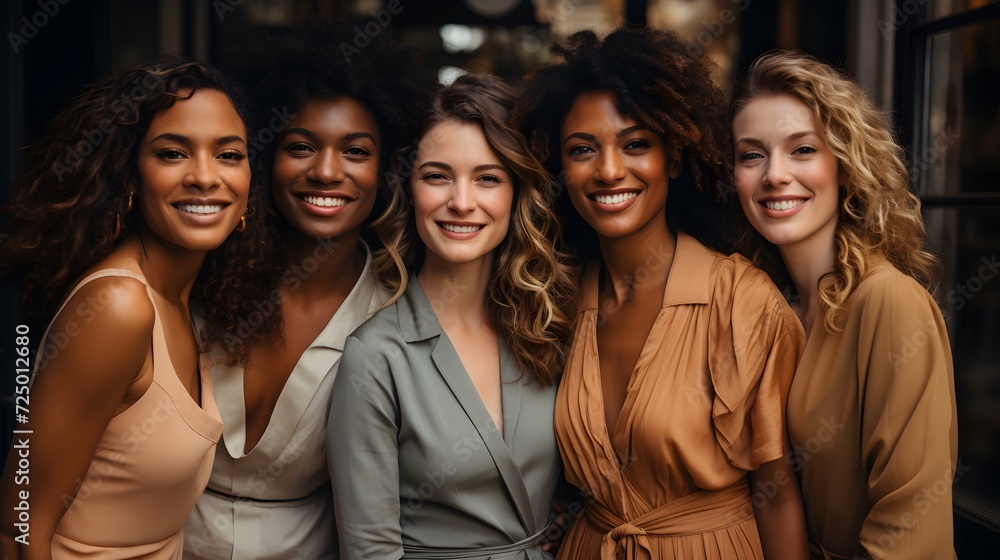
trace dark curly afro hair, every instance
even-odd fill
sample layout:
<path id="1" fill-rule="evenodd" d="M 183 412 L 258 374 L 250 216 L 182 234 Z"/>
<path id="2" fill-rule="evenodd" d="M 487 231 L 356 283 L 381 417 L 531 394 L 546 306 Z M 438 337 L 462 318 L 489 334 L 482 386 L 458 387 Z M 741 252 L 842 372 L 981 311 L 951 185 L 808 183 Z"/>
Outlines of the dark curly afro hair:
<path id="1" fill-rule="evenodd" d="M 249 91 L 258 107 L 257 116 L 260 121 L 271 121 L 275 111 L 294 114 L 308 98 L 347 95 L 364 105 L 376 119 L 383 138 L 380 161 L 384 166 L 392 152 L 404 141 L 412 138 L 438 87 L 434 75 L 418 63 L 416 51 L 400 44 L 391 37 L 390 29 L 378 24 L 379 33 L 371 37 L 367 31 L 375 19 L 352 16 L 333 19 L 325 18 L 308 20 L 286 29 L 257 28 L 251 34 L 227 48 L 222 55 L 221 67 L 239 80 Z M 264 162 L 269 163 L 277 142 L 265 135 L 257 138 L 259 146 L 266 143 Z M 359 31 L 370 41 L 360 46 L 354 43 Z"/>
<path id="2" fill-rule="evenodd" d="M 560 128 L 577 96 L 588 91 L 607 91 L 614 94 L 619 112 L 658 134 L 663 140 L 668 157 L 678 158 L 683 164 L 682 176 L 670 182 L 670 197 L 667 207 L 667 220 L 672 230 L 691 234 L 707 246 L 727 253 L 735 250 L 738 233 L 746 223 L 731 185 L 732 155 L 724 94 L 712 83 L 711 74 L 714 64 L 709 58 L 685 43 L 676 33 L 643 26 L 622 26 L 601 39 L 591 30 L 576 32 L 565 43 L 554 45 L 551 50 L 564 60 L 537 68 L 526 77 L 525 90 L 515 110 L 514 121 L 529 139 L 532 147 L 555 178 L 560 176 Z M 559 199 L 567 230 L 565 237 L 580 258 L 585 260 L 599 256 L 595 232 L 577 215 L 564 193 Z"/>

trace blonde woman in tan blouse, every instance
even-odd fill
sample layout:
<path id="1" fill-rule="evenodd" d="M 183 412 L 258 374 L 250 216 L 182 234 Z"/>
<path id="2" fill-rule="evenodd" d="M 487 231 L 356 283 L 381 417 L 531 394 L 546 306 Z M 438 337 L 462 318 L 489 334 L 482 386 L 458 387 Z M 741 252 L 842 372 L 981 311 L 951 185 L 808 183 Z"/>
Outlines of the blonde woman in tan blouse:
<path id="1" fill-rule="evenodd" d="M 902 149 L 892 139 L 885 117 L 858 86 L 828 66 L 800 53 L 774 52 L 757 59 L 731 105 L 737 191 L 748 219 L 775 251 L 758 254 L 758 263 L 795 288 L 799 298 L 791 304 L 806 330 L 808 342 L 790 389 L 787 422 L 801 480 L 812 559 L 858 558 L 936 560 L 954 558 L 951 486 L 957 458 L 957 431 L 952 360 L 944 321 L 930 293 L 936 260 L 923 249 L 925 234 L 917 199 L 909 190 Z"/>

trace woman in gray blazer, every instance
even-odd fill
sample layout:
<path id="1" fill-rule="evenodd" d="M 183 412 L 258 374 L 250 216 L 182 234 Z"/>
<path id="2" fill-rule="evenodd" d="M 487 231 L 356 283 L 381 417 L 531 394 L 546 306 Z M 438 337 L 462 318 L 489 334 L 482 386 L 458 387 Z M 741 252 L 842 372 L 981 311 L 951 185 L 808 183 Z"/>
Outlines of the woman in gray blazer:
<path id="1" fill-rule="evenodd" d="M 374 225 L 386 247 L 375 256 L 373 266 L 396 296 L 348 338 L 334 388 L 327 437 L 341 554 L 343 559 L 454 558 L 547 558 L 540 548 L 561 467 L 552 425 L 556 377 L 562 370 L 573 302 L 573 283 L 562 255 L 553 248 L 560 227 L 551 209 L 547 174 L 527 148 L 523 137 L 507 124 L 515 93 L 493 75 L 464 76 L 438 94 L 415 142 L 396 159 L 388 210 Z M 394 272 L 401 262 L 410 273 L 407 279 Z"/>

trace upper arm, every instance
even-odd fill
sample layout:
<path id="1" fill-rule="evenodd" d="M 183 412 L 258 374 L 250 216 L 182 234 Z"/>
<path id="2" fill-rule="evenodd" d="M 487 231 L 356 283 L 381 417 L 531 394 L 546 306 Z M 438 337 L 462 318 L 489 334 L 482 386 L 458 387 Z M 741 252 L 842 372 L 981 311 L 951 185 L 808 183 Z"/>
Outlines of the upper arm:
<path id="1" fill-rule="evenodd" d="M 400 514 L 397 400 L 389 364 L 384 356 L 372 353 L 361 341 L 352 336 L 347 339 L 334 386 L 327 435 L 328 463 L 333 484 L 335 511 L 342 558 L 402 558 Z"/>
<path id="2" fill-rule="evenodd" d="M 68 507 L 86 473 L 102 435 L 121 404 L 126 392 L 142 370 L 150 348 L 154 314 L 143 284 L 133 279 L 110 277 L 96 280 L 82 287 L 53 321 L 48 339 L 41 344 L 39 370 L 30 391 L 29 421 L 25 428 L 32 431 L 30 438 L 31 467 L 29 486 L 32 509 L 32 527 L 38 535 L 50 534 Z M 5 497 L 13 490 L 12 474 L 14 463 L 9 459 L 3 482 Z"/>
<path id="3" fill-rule="evenodd" d="M 951 485 L 956 466 L 956 430 L 953 373 L 949 343 L 943 320 L 930 296 L 913 283 L 887 284 L 873 291 L 866 301 L 861 344 L 871 344 L 859 352 L 860 368 L 866 372 L 862 387 L 861 452 L 862 466 L 868 474 L 868 492 L 871 509 L 862 527 L 861 542 L 874 558 L 951 558 L 953 554 Z"/>

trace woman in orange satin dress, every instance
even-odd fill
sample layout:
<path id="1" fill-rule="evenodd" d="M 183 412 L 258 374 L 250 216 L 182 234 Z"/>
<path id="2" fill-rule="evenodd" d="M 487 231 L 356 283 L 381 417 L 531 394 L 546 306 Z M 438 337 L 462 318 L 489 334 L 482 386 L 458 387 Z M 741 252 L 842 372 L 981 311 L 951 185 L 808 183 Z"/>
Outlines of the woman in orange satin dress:
<path id="1" fill-rule="evenodd" d="M 618 29 L 602 40 L 590 31 L 579 32 L 553 51 L 565 61 L 540 68 L 530 76 L 515 119 L 562 182 L 573 210 L 566 209 L 570 242 L 576 242 L 580 258 L 595 257 L 583 272 L 581 308 L 557 400 L 555 425 L 567 480 L 586 494 L 584 505 L 561 545 L 558 559 L 803 559 L 807 553 L 801 501 L 789 461 L 784 412 L 789 385 L 805 340 L 800 324 L 768 277 L 740 256 L 722 254 L 736 229 L 747 226 L 732 197 L 720 200 L 714 185 L 727 178 L 730 160 L 723 95 L 710 82 L 711 63 L 670 33 L 642 27 Z"/>

